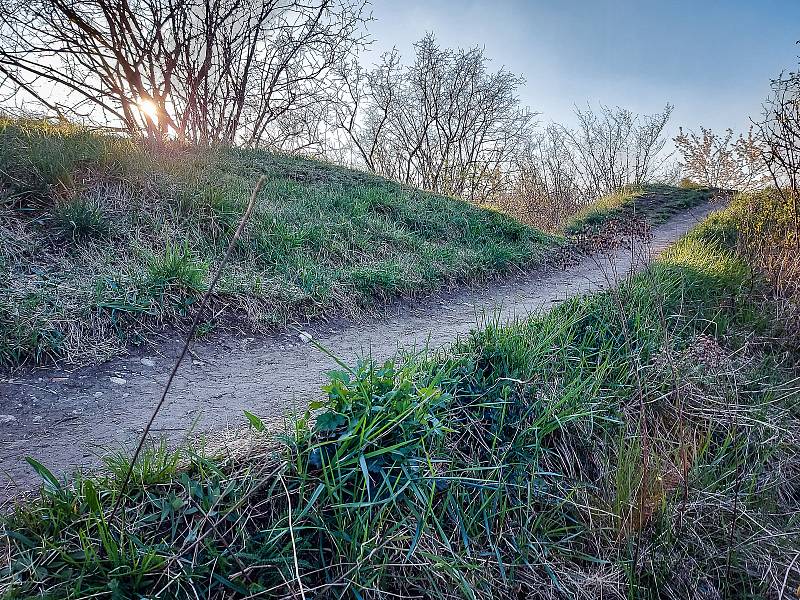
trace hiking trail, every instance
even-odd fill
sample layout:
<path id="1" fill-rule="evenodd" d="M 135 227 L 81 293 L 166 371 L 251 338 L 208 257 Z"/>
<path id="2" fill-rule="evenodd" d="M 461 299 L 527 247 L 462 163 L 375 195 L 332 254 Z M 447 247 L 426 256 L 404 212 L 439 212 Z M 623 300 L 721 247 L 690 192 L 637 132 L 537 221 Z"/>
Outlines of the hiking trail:
<path id="1" fill-rule="evenodd" d="M 563 271 L 540 270 L 449 293 L 442 292 L 413 303 L 401 302 L 386 307 L 385 316 L 362 322 L 315 321 L 271 334 L 249 337 L 221 334 L 194 343 L 178 373 L 151 435 L 163 435 L 172 440 L 245 425 L 244 409 L 253 412 L 267 422 L 282 423 L 282 417 L 293 410 L 304 410 L 309 400 L 320 396 L 326 372 L 337 367 L 333 360 L 310 343 L 311 337 L 348 365 L 365 355 L 381 361 L 404 349 L 438 348 L 471 331 L 483 317 L 499 314 L 504 320 L 547 309 L 566 298 L 609 287 L 644 267 L 647 262 L 720 205 L 711 203 L 690 209 L 651 230 L 652 238 L 631 248 L 620 247 L 606 254 L 584 257 Z M 39 369 L 11 378 L 0 379 L 0 499 L 37 486 L 41 481 L 24 457 L 33 457 L 60 476 L 77 468 L 96 468 L 103 454 L 121 448 L 133 448 L 156 403 L 182 344 L 176 333 L 154 349 L 137 350 L 103 364 L 71 370 Z"/>

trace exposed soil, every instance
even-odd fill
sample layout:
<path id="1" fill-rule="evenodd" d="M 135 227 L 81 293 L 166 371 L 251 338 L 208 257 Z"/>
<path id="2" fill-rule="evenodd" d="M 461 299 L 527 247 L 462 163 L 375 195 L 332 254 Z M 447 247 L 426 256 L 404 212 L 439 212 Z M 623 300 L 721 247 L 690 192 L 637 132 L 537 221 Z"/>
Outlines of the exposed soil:
<path id="1" fill-rule="evenodd" d="M 468 332 L 484 317 L 499 313 L 505 320 L 547 308 L 571 296 L 608 287 L 641 268 L 653 257 L 719 205 L 704 205 L 686 211 L 652 230 L 652 239 L 633 249 L 623 247 L 581 260 L 563 271 L 538 271 L 476 289 L 437 295 L 415 304 L 399 303 L 388 308 L 385 317 L 365 323 L 319 322 L 277 334 L 254 337 L 218 336 L 192 345 L 192 359 L 187 359 L 178 373 L 165 406 L 156 422 L 153 435 L 164 435 L 173 440 L 203 432 L 242 426 L 246 409 L 276 424 L 290 411 L 304 409 L 309 399 L 319 396 L 326 372 L 337 365 L 308 341 L 310 335 L 346 363 L 352 363 L 362 355 L 384 360 L 398 350 L 441 346 Z M 40 482 L 23 458 L 32 456 L 59 475 L 79 467 L 97 467 L 100 454 L 134 445 L 153 409 L 181 346 L 177 336 L 161 344 L 158 354 L 132 354 L 95 367 L 72 370 L 40 370 L 0 382 L 0 497 L 9 497 Z"/>

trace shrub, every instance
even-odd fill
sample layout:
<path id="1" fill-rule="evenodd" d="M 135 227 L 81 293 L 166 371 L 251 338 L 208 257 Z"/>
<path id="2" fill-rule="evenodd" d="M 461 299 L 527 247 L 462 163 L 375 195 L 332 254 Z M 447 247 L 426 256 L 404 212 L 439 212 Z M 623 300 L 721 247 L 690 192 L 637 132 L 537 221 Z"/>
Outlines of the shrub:
<path id="1" fill-rule="evenodd" d="M 680 181 L 678 185 L 681 189 L 687 189 L 691 190 L 696 189 L 701 189 L 705 187 L 702 184 L 698 183 L 687 177 L 683 177 Z"/>

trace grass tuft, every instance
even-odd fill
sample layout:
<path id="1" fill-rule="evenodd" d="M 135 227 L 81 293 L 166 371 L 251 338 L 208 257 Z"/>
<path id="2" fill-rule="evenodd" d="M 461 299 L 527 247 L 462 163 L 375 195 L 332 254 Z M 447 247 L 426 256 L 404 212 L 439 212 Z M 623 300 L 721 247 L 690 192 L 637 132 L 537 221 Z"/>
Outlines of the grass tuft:
<path id="1" fill-rule="evenodd" d="M 190 250 L 188 244 L 181 245 L 169 245 L 160 253 L 150 255 L 147 260 L 147 283 L 152 293 L 163 294 L 167 289 L 174 288 L 181 291 L 197 293 L 202 292 L 208 269 L 207 265 L 196 258 Z"/>
<path id="2" fill-rule="evenodd" d="M 58 204 L 52 211 L 52 227 L 57 236 L 77 242 L 108 237 L 110 229 L 108 221 L 98 205 L 80 196 Z"/>

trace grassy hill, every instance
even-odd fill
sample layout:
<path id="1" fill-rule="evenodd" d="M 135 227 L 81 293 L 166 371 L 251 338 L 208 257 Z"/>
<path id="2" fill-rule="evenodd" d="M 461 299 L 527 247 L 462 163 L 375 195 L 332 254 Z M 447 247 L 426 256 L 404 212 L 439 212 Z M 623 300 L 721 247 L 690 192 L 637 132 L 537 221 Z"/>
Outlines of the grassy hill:
<path id="1" fill-rule="evenodd" d="M 118 514 L 110 517 L 127 464 L 123 458 L 109 461 L 110 473 L 59 481 L 37 464 L 46 484 L 39 499 L 22 505 L 3 524 L 7 547 L 0 568 L 0 590 L 9 600 L 37 593 L 54 598 L 147 596 L 157 589 L 170 598 L 298 597 L 375 598 L 397 595 L 432 598 L 772 598 L 797 589 L 800 579 L 794 565 L 800 550 L 800 349 L 797 345 L 798 276 L 788 209 L 770 197 L 740 197 L 730 208 L 712 216 L 643 272 L 615 289 L 566 302 L 549 313 L 507 326 L 489 324 L 446 351 L 398 358 L 381 365 L 366 363 L 332 373 L 315 421 L 309 414 L 290 424 L 288 439 L 242 456 L 219 457 L 192 450 L 152 450 L 137 467 Z M 794 279 L 772 278 L 794 264 Z"/>
<path id="2" fill-rule="evenodd" d="M 233 325 L 258 332 L 290 321 L 334 312 L 348 317 L 378 308 L 383 302 L 542 265 L 570 240 L 559 233 L 544 233 L 500 212 L 410 188 L 379 177 L 322 162 L 242 149 L 201 149 L 174 145 L 158 146 L 62 124 L 0 119 L 0 368 L 60 361 L 75 364 L 93 363 L 124 351 L 125 345 L 147 343 L 157 329 L 184 324 L 217 269 L 258 178 L 266 176 L 254 213 L 215 292 L 209 320 L 201 325 L 200 334 Z M 609 235 L 632 233 L 617 225 L 631 223 L 634 214 L 653 224 L 710 197 L 711 191 L 648 186 L 625 191 L 590 204 L 561 232 L 573 237 L 609 227 Z M 591 240 L 580 247 L 591 250 L 606 245 Z"/>
<path id="3" fill-rule="evenodd" d="M 680 212 L 704 203 L 725 192 L 721 190 L 702 187 L 683 188 L 656 184 L 633 186 L 624 189 L 617 193 L 603 197 L 589 204 L 571 219 L 563 229 L 567 235 L 591 234 L 598 233 L 601 228 L 608 225 L 609 221 L 625 222 L 635 218 L 651 224 L 663 223 Z"/>
<path id="4" fill-rule="evenodd" d="M 68 126 L 0 119 L 0 367 L 63 360 L 80 363 L 102 359 L 121 350 L 128 343 L 139 343 L 163 323 L 180 323 L 203 292 L 218 265 L 259 175 L 268 176 L 253 216 L 217 289 L 215 309 L 223 308 L 246 328 L 263 329 L 300 317 L 334 311 L 351 315 L 395 296 L 406 296 L 539 264 L 564 241 L 521 224 L 498 212 L 476 208 L 468 203 L 407 188 L 381 178 L 315 161 L 290 158 L 255 150 L 162 148 Z M 221 323 L 204 323 L 203 332 Z"/>

